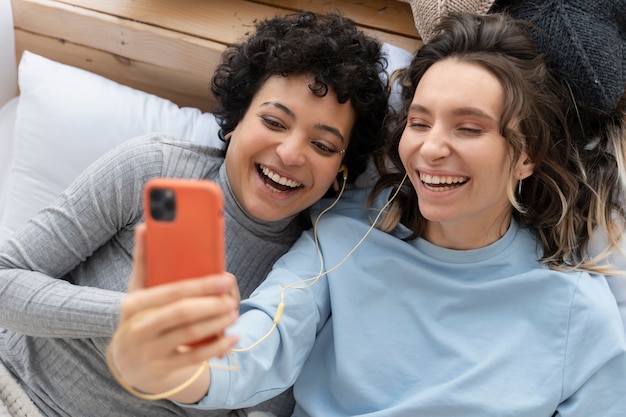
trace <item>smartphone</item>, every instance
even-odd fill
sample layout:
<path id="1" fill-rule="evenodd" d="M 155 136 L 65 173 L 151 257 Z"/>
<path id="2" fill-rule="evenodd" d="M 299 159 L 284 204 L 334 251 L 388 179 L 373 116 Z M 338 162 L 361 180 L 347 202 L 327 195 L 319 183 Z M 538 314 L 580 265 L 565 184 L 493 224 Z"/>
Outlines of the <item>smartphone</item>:
<path id="1" fill-rule="evenodd" d="M 222 191 L 216 183 L 208 180 L 200 180 L 156 178 L 147 182 L 144 188 L 144 215 L 147 226 L 145 244 L 146 268 L 146 286 L 150 287 L 185 279 L 196 278 L 225 271 L 225 255 L 223 201 Z"/>

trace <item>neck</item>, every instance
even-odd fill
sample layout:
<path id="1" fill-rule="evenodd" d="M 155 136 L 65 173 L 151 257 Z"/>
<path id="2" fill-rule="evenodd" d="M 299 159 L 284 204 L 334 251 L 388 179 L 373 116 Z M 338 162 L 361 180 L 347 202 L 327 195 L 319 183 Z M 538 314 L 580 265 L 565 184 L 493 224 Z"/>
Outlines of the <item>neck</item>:
<path id="1" fill-rule="evenodd" d="M 510 225 L 511 215 L 509 214 L 502 218 L 497 218 L 492 221 L 487 223 L 483 223 L 467 221 L 427 221 L 424 233 L 423 238 L 433 244 L 447 249 L 464 250 L 478 249 L 489 245 L 500 239 L 506 232 Z"/>

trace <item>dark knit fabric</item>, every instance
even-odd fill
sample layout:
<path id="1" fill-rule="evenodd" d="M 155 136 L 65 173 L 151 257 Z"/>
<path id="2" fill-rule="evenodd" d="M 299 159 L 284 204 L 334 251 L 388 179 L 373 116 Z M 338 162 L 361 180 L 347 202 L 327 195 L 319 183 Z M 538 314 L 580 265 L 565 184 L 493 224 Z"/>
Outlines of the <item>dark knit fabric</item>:
<path id="1" fill-rule="evenodd" d="M 609 113 L 615 108 L 626 87 L 626 0 L 497 0 L 490 12 L 505 10 L 515 17 L 532 23 L 539 27 L 544 34 L 535 33 L 536 40 L 541 48 L 547 52 L 548 64 L 570 83 L 578 101 L 585 107 Z"/>

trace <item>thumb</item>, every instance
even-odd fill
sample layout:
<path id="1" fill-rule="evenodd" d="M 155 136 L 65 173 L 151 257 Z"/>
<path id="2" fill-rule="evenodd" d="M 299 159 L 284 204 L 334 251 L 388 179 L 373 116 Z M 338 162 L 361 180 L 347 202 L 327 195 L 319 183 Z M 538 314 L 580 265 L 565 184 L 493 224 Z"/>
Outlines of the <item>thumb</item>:
<path id="1" fill-rule="evenodd" d="M 144 246 L 145 242 L 146 226 L 145 224 L 139 224 L 135 230 L 134 240 L 133 267 L 128 288 L 128 292 L 136 291 L 145 287 L 145 253 Z"/>

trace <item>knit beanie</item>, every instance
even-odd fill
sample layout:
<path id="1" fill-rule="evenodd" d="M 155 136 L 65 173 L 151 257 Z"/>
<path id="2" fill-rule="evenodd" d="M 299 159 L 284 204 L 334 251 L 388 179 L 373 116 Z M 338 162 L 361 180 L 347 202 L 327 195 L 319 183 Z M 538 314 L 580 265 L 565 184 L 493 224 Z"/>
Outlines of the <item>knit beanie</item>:
<path id="1" fill-rule="evenodd" d="M 598 111 L 609 113 L 614 110 L 626 87 L 626 0 L 497 0 L 489 12 L 506 11 L 515 17 L 535 24 L 543 33 L 534 34 L 536 41 L 541 49 L 546 52 L 548 65 L 570 83 L 576 97 L 582 106 Z"/>
<path id="2" fill-rule="evenodd" d="M 469 12 L 479 14 L 486 14 L 494 2 L 493 0 L 400 0 L 410 4 L 418 33 L 424 43 L 429 43 L 436 34 L 433 30 L 440 17 L 456 11 Z"/>

